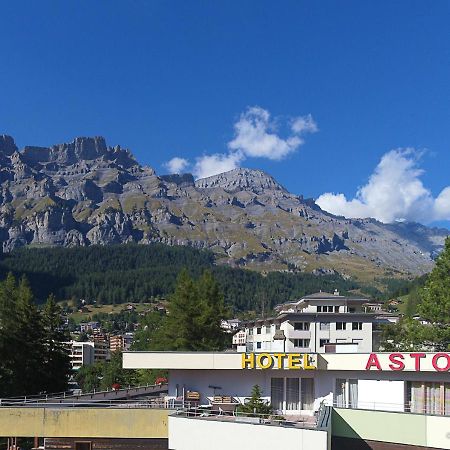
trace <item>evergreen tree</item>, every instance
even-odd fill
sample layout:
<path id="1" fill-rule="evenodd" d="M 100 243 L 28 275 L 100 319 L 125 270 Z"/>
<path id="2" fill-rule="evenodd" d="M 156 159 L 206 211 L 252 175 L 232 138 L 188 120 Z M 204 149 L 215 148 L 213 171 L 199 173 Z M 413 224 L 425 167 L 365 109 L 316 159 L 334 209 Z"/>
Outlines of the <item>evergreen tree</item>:
<path id="1" fill-rule="evenodd" d="M 262 394 L 261 389 L 259 385 L 254 385 L 252 389 L 251 397 L 248 402 L 241 406 L 240 406 L 238 411 L 250 416 L 254 414 L 257 415 L 271 415 L 273 410 L 272 406 L 261 398 Z"/>
<path id="2" fill-rule="evenodd" d="M 450 325 L 450 237 L 447 237 L 444 249 L 437 259 L 435 267 L 429 275 L 424 287 L 421 292 L 421 302 L 418 307 L 418 311 L 421 316 L 433 323 L 445 325 Z"/>
<path id="3" fill-rule="evenodd" d="M 418 307 L 418 311 L 421 316 L 431 322 L 432 326 L 427 326 L 427 337 L 435 343 L 436 349 L 444 351 L 450 350 L 450 237 L 447 237 L 444 249 L 437 259 L 435 267 L 429 275 L 424 287 L 420 292 L 421 302 Z"/>
<path id="4" fill-rule="evenodd" d="M 227 342 L 227 336 L 223 331 L 221 327 L 221 320 L 226 318 L 230 313 L 225 307 L 224 302 L 224 298 L 218 284 L 210 271 L 205 271 L 197 282 L 198 298 L 201 314 L 199 318 L 199 326 L 202 331 L 201 344 L 202 349 L 219 351 L 225 349 Z"/>
<path id="5" fill-rule="evenodd" d="M 226 311 L 224 306 L 223 297 L 214 279 L 210 273 L 205 273 L 199 280 L 195 281 L 191 278 L 187 271 L 183 269 L 178 276 L 175 292 L 170 298 L 168 314 L 166 318 L 160 326 L 159 331 L 154 338 L 155 344 L 154 349 L 163 350 L 206 351 L 222 350 L 226 345 L 226 336 L 220 326 L 221 319 L 225 317 Z"/>
<path id="6" fill-rule="evenodd" d="M 68 333 L 63 326 L 61 315 L 61 309 L 57 304 L 54 296 L 51 293 L 42 311 L 42 317 L 44 337 L 44 350 L 45 380 L 44 387 L 47 392 L 64 392 L 67 388 L 68 377 L 71 370 L 69 355 L 65 343 L 71 339 Z"/>
<path id="7" fill-rule="evenodd" d="M 34 302 L 32 293 L 27 280 L 23 277 L 20 281 L 17 287 L 16 321 L 15 342 L 16 355 L 14 363 L 16 395 L 27 395 L 41 392 L 45 390 L 45 377 L 46 369 L 44 365 L 44 348 L 43 331 L 41 318 Z"/>
<path id="8" fill-rule="evenodd" d="M 4 282 L 0 283 L 0 376 L 0 397 L 12 396 L 14 391 L 15 371 L 14 363 L 17 356 L 16 335 L 17 328 L 16 321 L 16 311 L 17 291 L 16 280 L 10 272 Z"/>
<path id="9" fill-rule="evenodd" d="M 185 269 L 180 272 L 178 277 L 175 292 L 170 298 L 169 309 L 169 313 L 161 329 L 157 345 L 160 349 L 169 350 L 183 350 L 187 351 L 198 350 L 201 345 L 201 332 L 199 328 L 199 322 L 201 314 L 197 288 L 194 282 Z"/>
<path id="10" fill-rule="evenodd" d="M 68 358 L 62 356 L 62 346 L 63 339 L 55 329 L 56 318 L 54 310 L 56 306 L 53 299 L 47 309 L 47 313 L 41 316 L 35 305 L 33 295 L 27 280 L 23 277 L 18 284 L 13 275 L 9 274 L 4 282 L 0 283 L 0 396 L 5 397 L 29 395 L 52 391 L 54 387 L 63 380 L 65 385 L 67 378 L 67 371 L 61 369 L 62 365 L 58 365 L 59 369 L 52 363 L 60 358 Z M 49 348 L 50 342 L 53 347 Z"/>

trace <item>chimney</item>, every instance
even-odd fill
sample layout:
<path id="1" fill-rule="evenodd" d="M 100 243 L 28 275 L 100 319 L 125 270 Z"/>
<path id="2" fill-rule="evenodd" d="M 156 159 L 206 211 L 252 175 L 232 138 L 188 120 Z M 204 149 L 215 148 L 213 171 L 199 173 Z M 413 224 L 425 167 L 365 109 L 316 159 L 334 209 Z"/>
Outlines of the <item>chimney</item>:
<path id="1" fill-rule="evenodd" d="M 339 296 L 339 292 L 336 288 L 334 291 L 334 295 L 337 296 Z"/>

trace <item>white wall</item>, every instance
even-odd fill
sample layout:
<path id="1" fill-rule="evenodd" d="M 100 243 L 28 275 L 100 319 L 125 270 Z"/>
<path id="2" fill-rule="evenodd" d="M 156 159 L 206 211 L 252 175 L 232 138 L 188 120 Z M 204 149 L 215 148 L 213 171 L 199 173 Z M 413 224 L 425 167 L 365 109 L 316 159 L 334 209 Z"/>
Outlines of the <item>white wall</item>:
<path id="1" fill-rule="evenodd" d="M 327 432 L 315 430 L 288 428 L 277 426 L 250 424 L 218 421 L 205 419 L 198 419 L 169 416 L 169 449 L 174 450 L 229 450 L 233 448 L 267 450 L 281 449 L 286 450 L 327 450 Z"/>
<path id="2" fill-rule="evenodd" d="M 271 377 L 296 377 L 303 378 L 310 377 L 314 378 L 315 403 L 314 410 L 318 409 L 321 401 L 325 400 L 326 404 L 332 405 L 336 378 L 359 380 L 359 408 L 373 409 L 373 401 L 377 402 L 376 408 L 380 410 L 400 410 L 400 405 L 404 405 L 404 381 L 446 381 L 449 373 L 392 372 L 340 371 L 329 371 L 257 370 L 169 370 L 169 396 L 176 396 L 176 384 L 178 384 L 180 396 L 183 389 L 198 391 L 202 396 L 201 403 L 208 404 L 207 397 L 214 396 L 214 390 L 208 386 L 219 386 L 223 389 L 217 390 L 215 394 L 237 396 L 242 402 L 245 397 L 249 397 L 253 386 L 257 383 L 262 389 L 264 398 L 270 400 L 271 382 Z M 363 403 L 369 402 L 370 406 L 364 406 Z M 386 408 L 389 402 L 390 408 Z"/>
<path id="3" fill-rule="evenodd" d="M 387 411 L 404 411 L 403 406 L 405 402 L 405 386 L 404 381 L 380 380 L 358 380 L 358 408 L 365 409 L 375 409 Z"/>

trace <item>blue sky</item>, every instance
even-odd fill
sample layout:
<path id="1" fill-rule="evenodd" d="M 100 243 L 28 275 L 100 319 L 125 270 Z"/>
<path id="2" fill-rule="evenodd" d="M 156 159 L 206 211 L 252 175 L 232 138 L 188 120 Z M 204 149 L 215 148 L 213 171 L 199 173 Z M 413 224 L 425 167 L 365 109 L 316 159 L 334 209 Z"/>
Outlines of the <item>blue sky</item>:
<path id="1" fill-rule="evenodd" d="M 202 1 L 38 1 L 1 1 L 0 25 L 0 133 L 13 134 L 18 145 L 46 145 L 68 141 L 79 135 L 103 135 L 111 145 L 120 144 L 131 149 L 141 162 L 151 165 L 161 174 L 168 170 L 162 165 L 174 157 L 188 159 L 191 171 L 202 156 L 239 152 L 241 158 L 234 164 L 267 170 L 292 192 L 322 199 L 328 209 L 339 208 L 348 215 L 368 213 L 386 221 L 404 219 L 445 224 L 450 217 L 450 188 L 435 206 L 437 196 L 450 184 L 450 31 L 450 3 L 446 0 L 420 1 L 266 1 L 224 2 Z M 263 131 L 284 141 L 296 136 L 299 142 L 276 159 L 238 148 L 229 147 L 238 138 L 235 126 L 246 118 L 252 106 L 270 115 Z M 294 134 L 292 130 L 293 120 L 310 115 L 317 129 Z M 390 194 L 403 190 L 391 178 L 403 180 L 408 189 L 397 198 Z M 389 190 L 380 193 L 390 176 Z M 383 157 L 389 171 L 379 165 Z M 390 153 L 397 148 L 415 148 Z M 344 194 L 325 197 L 324 193 Z"/>

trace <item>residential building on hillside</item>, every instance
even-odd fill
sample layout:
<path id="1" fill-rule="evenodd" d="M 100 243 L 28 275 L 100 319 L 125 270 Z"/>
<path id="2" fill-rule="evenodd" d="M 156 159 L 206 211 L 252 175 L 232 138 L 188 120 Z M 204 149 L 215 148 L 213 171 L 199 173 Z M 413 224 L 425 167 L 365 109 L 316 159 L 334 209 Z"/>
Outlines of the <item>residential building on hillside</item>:
<path id="1" fill-rule="evenodd" d="M 84 342 L 72 341 L 68 343 L 68 347 L 71 365 L 73 369 L 78 370 L 82 366 L 86 365 L 90 365 L 94 363 L 94 350 L 93 343 L 89 342 Z"/>
<path id="2" fill-rule="evenodd" d="M 110 356 L 109 347 L 108 342 L 98 340 L 94 341 L 87 341 L 83 342 L 73 341 L 68 342 L 67 344 L 71 365 L 73 369 L 77 370 L 84 365 L 91 365 L 98 362 L 109 360 Z"/>
<path id="3" fill-rule="evenodd" d="M 125 333 L 124 335 L 120 335 L 110 336 L 110 352 L 112 353 L 118 351 L 129 350 L 133 341 L 133 333 Z"/>
<path id="4" fill-rule="evenodd" d="M 236 331 L 240 328 L 241 324 L 241 320 L 237 319 L 230 319 L 228 320 L 222 320 L 221 323 L 221 328 L 227 332 L 230 333 Z"/>
<path id="5" fill-rule="evenodd" d="M 315 353 L 334 352 L 371 352 L 374 348 L 378 348 L 380 325 L 398 321 L 398 316 L 380 310 L 366 298 L 342 296 L 336 290 L 333 294 L 324 292 L 320 292 L 305 296 L 298 300 L 279 305 L 275 308 L 278 313 L 275 317 L 253 320 L 245 324 L 245 343 L 242 345 L 242 331 L 233 341 L 238 351 L 261 352 L 279 351 L 288 352 L 311 352 Z"/>

